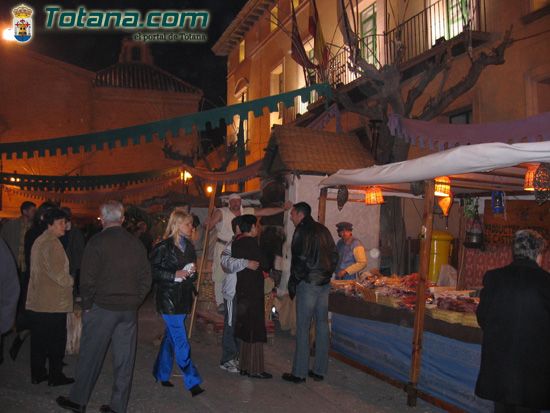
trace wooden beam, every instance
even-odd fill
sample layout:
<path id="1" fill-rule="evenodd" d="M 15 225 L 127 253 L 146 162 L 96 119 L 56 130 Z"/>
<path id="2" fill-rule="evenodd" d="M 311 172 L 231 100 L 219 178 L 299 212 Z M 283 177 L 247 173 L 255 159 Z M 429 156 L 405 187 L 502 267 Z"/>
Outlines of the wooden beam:
<path id="1" fill-rule="evenodd" d="M 205 231 L 203 246 L 203 253 L 200 264 L 196 288 L 196 294 L 194 298 L 192 308 L 188 334 L 188 338 L 191 338 L 193 330 L 195 320 L 196 316 L 196 310 L 202 277 L 204 270 L 206 261 L 208 260 L 208 248 L 209 236 L 210 232 L 206 226 Z M 213 185 L 213 190 L 210 196 L 211 196 L 208 211 L 208 220 L 212 219 L 212 215 L 214 210 L 216 194 L 217 194 L 217 185 Z"/>
<path id="2" fill-rule="evenodd" d="M 320 193 L 318 207 L 318 222 L 324 225 L 325 225 L 326 211 L 326 205 L 328 189 L 325 187 L 320 190 Z"/>
<path id="3" fill-rule="evenodd" d="M 423 219 L 423 224 L 421 230 L 421 238 L 420 259 L 417 288 L 416 295 L 415 316 L 413 330 L 412 355 L 410 375 L 410 385 L 407 390 L 407 404 L 412 407 L 416 406 L 417 392 L 417 384 L 420 373 L 422 345 L 425 313 L 425 297 L 426 283 L 429 267 L 430 254 L 433 224 L 434 192 L 434 179 L 425 180 L 424 210 Z"/>

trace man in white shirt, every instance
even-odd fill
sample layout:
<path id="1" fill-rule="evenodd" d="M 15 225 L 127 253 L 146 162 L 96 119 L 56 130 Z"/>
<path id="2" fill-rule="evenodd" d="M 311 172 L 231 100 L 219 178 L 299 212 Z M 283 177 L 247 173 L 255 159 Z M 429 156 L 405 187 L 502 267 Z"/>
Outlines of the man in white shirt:
<path id="1" fill-rule="evenodd" d="M 233 236 L 233 231 L 231 225 L 233 218 L 246 214 L 251 214 L 258 217 L 275 215 L 284 212 L 292 207 L 292 203 L 287 202 L 281 207 L 257 208 L 243 208 L 240 195 L 232 193 L 229 197 L 229 205 L 215 210 L 211 218 L 207 220 L 206 225 L 207 230 L 210 230 L 216 226 L 217 232 L 217 237 L 214 251 L 212 269 L 212 279 L 214 282 L 216 304 L 220 313 L 224 312 L 222 288 L 222 283 L 225 277 L 225 274 L 221 266 L 221 255 L 227 243 L 230 242 Z"/>

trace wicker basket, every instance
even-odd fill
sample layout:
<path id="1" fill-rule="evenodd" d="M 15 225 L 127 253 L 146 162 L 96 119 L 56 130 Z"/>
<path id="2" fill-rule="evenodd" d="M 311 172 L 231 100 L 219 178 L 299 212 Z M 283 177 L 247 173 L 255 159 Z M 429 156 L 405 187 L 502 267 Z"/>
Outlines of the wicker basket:
<path id="1" fill-rule="evenodd" d="M 385 295 L 377 294 L 375 294 L 376 300 L 378 304 L 394 308 L 399 308 L 399 305 L 400 301 L 398 298 Z"/>
<path id="2" fill-rule="evenodd" d="M 265 295 L 264 300 L 264 313 L 265 319 L 266 321 L 270 320 L 274 301 L 274 297 L 272 293 L 270 292 L 271 293 Z"/>
<path id="3" fill-rule="evenodd" d="M 461 323 L 462 325 L 470 327 L 479 328 L 479 326 L 476 315 L 475 313 L 463 313 L 463 317 Z"/>
<path id="4" fill-rule="evenodd" d="M 376 298 L 375 289 L 371 288 L 368 288 L 359 283 L 356 283 L 355 286 L 356 289 L 361 295 L 365 301 L 376 302 Z"/>
<path id="5" fill-rule="evenodd" d="M 199 292 L 198 300 L 201 301 L 215 302 L 215 295 L 214 282 L 209 279 L 202 279 L 201 282 Z"/>
<path id="6" fill-rule="evenodd" d="M 448 323 L 456 324 L 458 323 L 462 323 L 463 319 L 463 315 L 464 313 L 436 308 L 428 310 L 428 313 L 432 318 L 444 321 Z"/>

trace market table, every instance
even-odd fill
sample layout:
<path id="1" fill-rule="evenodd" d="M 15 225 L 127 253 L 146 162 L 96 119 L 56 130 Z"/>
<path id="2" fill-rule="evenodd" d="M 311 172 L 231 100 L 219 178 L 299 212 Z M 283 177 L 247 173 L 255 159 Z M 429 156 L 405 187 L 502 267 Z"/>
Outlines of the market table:
<path id="1" fill-rule="evenodd" d="M 332 351 L 344 361 L 352 361 L 404 386 L 408 383 L 411 363 L 411 346 L 413 334 L 414 313 L 406 309 L 393 308 L 336 292 L 329 295 L 329 309 L 332 313 Z M 474 390 L 480 363 L 482 333 L 480 329 L 446 322 L 426 316 L 420 377 L 418 387 L 421 392 L 436 399 L 469 412 L 485 412 L 493 410 L 493 403 L 474 396 Z"/>

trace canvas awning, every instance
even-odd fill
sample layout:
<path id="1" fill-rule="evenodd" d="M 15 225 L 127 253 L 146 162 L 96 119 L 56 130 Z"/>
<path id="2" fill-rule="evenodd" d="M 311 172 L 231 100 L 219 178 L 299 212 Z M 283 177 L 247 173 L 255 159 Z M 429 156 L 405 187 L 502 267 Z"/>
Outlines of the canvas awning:
<path id="1" fill-rule="evenodd" d="M 509 145 L 502 143 L 495 143 L 461 146 L 448 150 L 431 154 L 420 158 L 384 165 L 377 165 L 367 168 L 348 170 L 340 170 L 322 181 L 320 185 L 327 186 L 345 185 L 358 186 L 408 183 L 434 178 L 443 175 L 450 176 L 453 182 L 453 188 L 461 187 L 466 189 L 489 190 L 522 191 L 525 168 L 531 163 L 550 162 L 550 142 L 521 143 Z"/>

